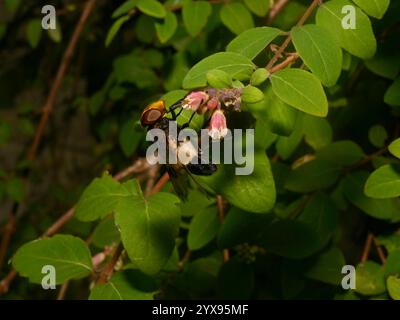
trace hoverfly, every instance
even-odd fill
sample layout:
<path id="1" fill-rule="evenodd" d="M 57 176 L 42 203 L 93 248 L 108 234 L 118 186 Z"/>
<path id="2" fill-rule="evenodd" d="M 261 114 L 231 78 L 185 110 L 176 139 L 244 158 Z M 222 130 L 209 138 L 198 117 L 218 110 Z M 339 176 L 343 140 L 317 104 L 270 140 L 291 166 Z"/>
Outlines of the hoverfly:
<path id="1" fill-rule="evenodd" d="M 170 107 L 168 112 L 167 112 L 164 101 L 160 100 L 147 106 L 143 111 L 140 119 L 142 126 L 147 127 L 148 130 L 155 128 L 163 130 L 165 132 L 167 139 L 167 144 L 168 148 L 176 148 L 175 152 L 182 147 L 182 142 L 170 143 L 169 125 L 170 121 L 176 121 L 182 110 L 182 108 L 176 115 L 175 110 L 181 106 L 181 100 Z M 185 164 L 179 162 L 179 159 L 177 164 L 167 164 L 166 169 L 170 177 L 170 179 L 177 194 L 184 199 L 187 197 L 188 190 L 186 181 L 188 174 L 199 187 L 203 189 L 192 175 L 205 176 L 209 176 L 217 171 L 217 166 L 211 163 L 207 164 L 203 164 L 199 163 L 195 164 L 191 163 Z M 194 113 L 189 121 L 182 126 L 178 126 L 178 132 L 189 126 L 190 122 L 193 119 Z M 198 149 L 196 153 L 200 155 L 201 151 L 198 147 Z M 171 114 L 171 118 L 167 118 L 167 114 Z"/>

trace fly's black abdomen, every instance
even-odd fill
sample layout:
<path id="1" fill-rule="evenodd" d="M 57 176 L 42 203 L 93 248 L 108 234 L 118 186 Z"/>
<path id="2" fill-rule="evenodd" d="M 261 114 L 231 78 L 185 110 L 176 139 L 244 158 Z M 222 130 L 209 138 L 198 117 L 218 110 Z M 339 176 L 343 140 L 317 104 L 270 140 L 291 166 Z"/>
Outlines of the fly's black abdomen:
<path id="1" fill-rule="evenodd" d="M 213 174 L 217 171 L 217 166 L 214 164 L 188 164 L 186 167 L 192 174 L 202 176 L 209 176 Z"/>

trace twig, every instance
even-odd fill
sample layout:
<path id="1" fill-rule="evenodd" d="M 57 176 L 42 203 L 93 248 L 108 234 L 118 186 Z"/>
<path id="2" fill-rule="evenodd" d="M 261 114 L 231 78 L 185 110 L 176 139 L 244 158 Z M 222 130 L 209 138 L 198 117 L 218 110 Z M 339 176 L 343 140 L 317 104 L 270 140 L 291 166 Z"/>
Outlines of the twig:
<path id="1" fill-rule="evenodd" d="M 269 12 L 268 14 L 267 23 L 269 25 L 273 24 L 272 23 L 280 12 L 284 9 L 289 2 L 289 0 L 278 0 L 272 7 Z"/>
<path id="2" fill-rule="evenodd" d="M 170 178 L 168 173 L 165 173 L 158 181 L 151 191 L 149 192 L 149 196 L 154 195 L 156 193 L 160 192 L 161 190 L 167 182 L 168 182 Z"/>
<path id="3" fill-rule="evenodd" d="M 217 204 L 219 216 L 220 222 L 222 225 L 224 221 L 225 209 L 223 197 L 221 195 L 217 195 Z M 223 252 L 223 261 L 225 262 L 229 261 L 230 257 L 230 254 L 228 249 L 224 249 Z"/>
<path id="4" fill-rule="evenodd" d="M 298 54 L 294 54 L 289 56 L 284 60 L 284 61 L 277 65 L 271 68 L 269 72 L 271 73 L 271 74 L 283 69 L 287 66 L 291 64 L 296 61 L 299 57 L 299 55 Z"/>
<path id="5" fill-rule="evenodd" d="M 373 240 L 380 259 L 382 264 L 384 265 L 386 262 L 386 257 L 384 252 L 381 246 L 379 245 L 377 240 L 376 237 L 373 237 Z"/>
<path id="6" fill-rule="evenodd" d="M 346 170 L 347 172 L 352 171 L 361 167 L 367 164 L 371 161 L 377 157 L 382 155 L 388 150 L 387 146 L 376 152 L 369 155 L 366 155 L 364 158 L 354 165 Z"/>
<path id="7" fill-rule="evenodd" d="M 292 39 L 291 35 L 290 33 L 279 49 L 272 58 L 269 62 L 266 67 L 266 69 L 270 71 L 275 64 L 278 60 L 285 50 L 289 45 Z M 302 26 L 308 19 L 311 15 L 315 9 L 322 1 L 320 0 L 313 0 L 313 1 L 306 11 L 300 19 L 297 24 L 297 26 Z"/>
<path id="8" fill-rule="evenodd" d="M 178 267 L 178 272 L 184 271 L 183 270 L 186 263 L 190 258 L 191 256 L 191 252 L 192 254 L 191 250 L 188 249 L 185 253 L 180 261 L 179 260 Z"/>
<path id="9" fill-rule="evenodd" d="M 154 187 L 156 179 L 156 177 L 158 173 L 158 166 L 154 166 L 150 168 L 148 172 L 148 178 L 146 183 L 145 194 L 147 196 L 149 195 L 151 191 Z"/>
<path id="10" fill-rule="evenodd" d="M 7 252 L 8 245 L 10 241 L 12 235 L 15 229 L 16 222 L 16 218 L 14 213 L 12 212 L 9 216 L 8 222 L 7 223 L 5 227 L 4 227 L 2 240 L 0 246 L 0 270 L 2 270 L 2 268 Z"/>
<path id="11" fill-rule="evenodd" d="M 374 237 L 372 233 L 369 233 L 366 240 L 364 247 L 363 253 L 361 259 L 360 258 L 361 263 L 365 263 L 368 259 L 371 248 L 372 243 L 374 239 Z"/>
<path id="12" fill-rule="evenodd" d="M 82 14 L 78 23 L 77 24 L 73 34 L 65 52 L 58 70 L 56 76 L 45 104 L 42 109 L 42 113 L 40 121 L 35 133 L 34 139 L 28 154 L 27 158 L 31 161 L 35 158 L 37 151 L 39 145 L 50 114 L 54 108 L 55 101 L 62 82 L 64 78 L 73 56 L 80 36 L 82 32 L 83 28 L 89 17 L 94 7 L 96 0 L 88 0 L 85 5 Z"/>
<path id="13" fill-rule="evenodd" d="M 123 250 L 123 248 L 121 244 L 119 244 L 115 250 L 113 256 L 108 264 L 103 270 L 100 275 L 96 283 L 97 284 L 102 284 L 107 283 L 109 279 L 110 279 L 114 271 L 115 266 L 117 263 L 120 257 Z"/>
<path id="14" fill-rule="evenodd" d="M 69 286 L 70 281 L 67 281 L 63 283 L 58 294 L 57 299 L 58 300 L 64 300 L 67 290 Z"/>

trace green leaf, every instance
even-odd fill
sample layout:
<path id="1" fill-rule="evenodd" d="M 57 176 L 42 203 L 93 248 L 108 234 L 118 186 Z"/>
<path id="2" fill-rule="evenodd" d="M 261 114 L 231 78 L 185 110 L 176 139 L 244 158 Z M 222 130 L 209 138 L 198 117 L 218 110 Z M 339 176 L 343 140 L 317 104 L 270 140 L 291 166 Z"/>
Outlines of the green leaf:
<path id="1" fill-rule="evenodd" d="M 162 96 L 161 100 L 163 100 L 167 109 L 177 102 L 185 97 L 188 93 L 188 91 L 184 90 L 174 90 L 172 91 L 171 91 Z"/>
<path id="2" fill-rule="evenodd" d="M 115 244 L 119 242 L 120 238 L 120 234 L 115 225 L 114 218 L 112 217 L 108 217 L 99 223 L 96 227 L 93 232 L 92 239 L 92 243 L 99 248 L 103 248 L 106 246 L 110 246 L 114 243 Z"/>
<path id="3" fill-rule="evenodd" d="M 23 201 L 26 195 L 26 192 L 25 187 L 23 182 L 20 178 L 14 177 L 13 176 L 10 180 L 6 181 L 6 192 L 9 197 L 13 200 L 19 203 Z"/>
<path id="4" fill-rule="evenodd" d="M 49 37 L 56 43 L 60 43 L 62 40 L 62 34 L 61 27 L 57 19 L 56 22 L 56 28 L 54 29 L 48 29 L 47 32 Z"/>
<path id="5" fill-rule="evenodd" d="M 301 58 L 307 66 L 321 81 L 324 85 L 329 87 L 334 85 L 339 78 L 342 67 L 342 50 L 336 43 L 332 35 L 326 30 L 316 25 L 307 25 L 293 28 L 291 32 L 295 47 Z"/>
<path id="6" fill-rule="evenodd" d="M 126 15 L 119 18 L 119 19 L 115 21 L 109 30 L 105 41 L 105 45 L 107 48 L 118 32 L 122 25 L 130 19 L 130 15 Z"/>
<path id="7" fill-rule="evenodd" d="M 306 193 L 311 192 L 322 189 L 325 189 L 331 186 L 336 182 L 340 172 L 340 168 L 335 164 L 325 161 L 318 159 L 306 163 L 295 169 L 291 171 L 287 178 L 285 182 L 285 188 L 289 191 Z"/>
<path id="8" fill-rule="evenodd" d="M 392 154 L 398 158 L 400 158 L 400 138 L 398 139 L 397 139 L 390 144 L 388 148 L 391 154 Z"/>
<path id="9" fill-rule="evenodd" d="M 188 248 L 191 250 L 197 250 L 203 247 L 207 244 L 214 239 L 218 231 L 220 225 L 217 212 L 216 207 L 210 207 L 204 209 L 196 214 L 195 215 L 192 220 L 190 226 L 187 240 L 188 244 Z"/>
<path id="10" fill-rule="evenodd" d="M 5 5 L 9 11 L 13 13 L 16 12 L 21 3 L 21 0 L 5 0 Z"/>
<path id="11" fill-rule="evenodd" d="M 320 81 L 310 73 L 306 71 L 298 69 L 285 69 L 275 73 L 271 77 L 272 87 L 276 95 L 284 102 L 299 110 L 309 114 L 321 117 L 325 117 L 328 113 L 328 104 L 326 96 Z"/>
<path id="12" fill-rule="evenodd" d="M 325 161 L 329 161 L 330 162 L 335 163 L 341 166 L 349 166 L 353 165 L 362 160 L 365 155 L 363 151 L 360 146 L 359 146 L 354 142 L 349 140 L 347 141 L 341 141 L 335 142 L 323 148 L 319 149 L 316 153 L 316 157 Z"/>
<path id="13" fill-rule="evenodd" d="M 343 278 L 342 269 L 345 264 L 345 260 L 343 254 L 340 249 L 334 247 L 327 251 L 322 253 L 318 257 L 314 264 L 307 271 L 305 275 L 306 277 L 326 283 L 334 285 L 340 285 L 342 278 Z"/>
<path id="14" fill-rule="evenodd" d="M 235 52 L 247 57 L 252 60 L 266 48 L 281 32 L 281 30 L 275 28 L 267 27 L 257 27 L 243 32 L 229 43 L 227 47 L 227 51 L 231 52 Z"/>
<path id="15" fill-rule="evenodd" d="M 309 226 L 311 230 L 315 232 L 318 242 L 319 248 L 324 247 L 328 242 L 332 236 L 336 229 L 338 225 L 338 211 L 330 198 L 326 195 L 322 193 L 318 193 L 313 196 L 297 220 Z"/>
<path id="16" fill-rule="evenodd" d="M 393 164 L 391 165 L 385 165 L 381 167 L 372 173 L 369 177 L 365 185 L 365 192 L 367 196 L 378 199 L 393 198 L 400 196 L 400 165 Z"/>
<path id="17" fill-rule="evenodd" d="M 215 88 L 227 88 L 232 87 L 232 78 L 229 74 L 224 71 L 216 69 L 212 70 L 210 70 L 206 75 L 208 84 L 212 87 Z"/>
<path id="18" fill-rule="evenodd" d="M 175 238 L 178 234 L 180 221 L 179 199 L 172 194 L 159 192 L 146 200 L 140 190 L 140 185 L 135 181 L 130 181 L 123 186 L 129 192 L 129 196 L 122 198 L 115 209 L 115 220 L 121 234 L 122 241 L 130 259 L 140 270 L 147 274 L 156 274 L 168 261 L 175 246 Z"/>
<path id="19" fill-rule="evenodd" d="M 384 102 L 389 105 L 394 106 L 400 106 L 400 78 L 397 78 L 394 82 L 388 89 L 385 94 L 384 98 Z"/>
<path id="20" fill-rule="evenodd" d="M 390 297 L 394 300 L 400 300 L 400 278 L 393 276 L 389 276 L 387 279 L 387 287 Z"/>
<path id="21" fill-rule="evenodd" d="M 183 88 L 190 89 L 207 86 L 207 74 L 210 70 L 217 69 L 224 71 L 234 78 L 241 80 L 249 79 L 254 69 L 254 64 L 248 58 L 236 53 L 228 52 L 221 53 L 217 53 L 202 60 L 194 66 L 192 68 L 187 74 L 183 81 Z"/>
<path id="22" fill-rule="evenodd" d="M 275 186 L 270 167 L 269 161 L 265 154 L 254 154 L 254 163 L 251 163 L 251 159 L 247 159 L 247 165 L 250 166 L 254 165 L 254 171 L 249 175 L 238 175 L 235 173 L 236 165 L 223 165 L 219 166 L 218 170 L 212 177 L 199 177 L 198 181 L 203 181 L 216 193 L 222 194 L 231 204 L 246 211 L 258 213 L 266 213 L 270 211 L 274 205 L 276 196 Z"/>
<path id="23" fill-rule="evenodd" d="M 253 13 L 257 15 L 258 16 L 263 17 L 268 13 L 270 6 L 270 0 L 244 0 L 244 1 L 246 5 L 251 11 Z"/>
<path id="24" fill-rule="evenodd" d="M 249 85 L 243 89 L 241 96 L 241 100 L 244 104 L 245 103 L 251 104 L 260 102 L 264 100 L 264 94 L 261 90 L 256 87 Z"/>
<path id="25" fill-rule="evenodd" d="M 306 225 L 298 221 L 292 220 L 279 220 L 274 222 L 265 228 L 260 241 L 267 251 L 289 259 L 302 259 L 311 255 L 318 250 L 317 240 L 315 233 Z"/>
<path id="26" fill-rule="evenodd" d="M 38 45 L 40 41 L 42 32 L 41 20 L 39 19 L 33 19 L 28 22 L 26 33 L 27 39 L 29 43 L 32 48 L 36 48 Z"/>
<path id="27" fill-rule="evenodd" d="M 250 84 L 254 86 L 258 86 L 262 84 L 263 82 L 267 80 L 270 75 L 268 71 L 264 68 L 259 68 L 253 73 L 250 80 Z"/>
<path id="28" fill-rule="evenodd" d="M 391 219 L 397 215 L 398 215 L 399 206 L 394 199 L 374 199 L 367 197 L 364 193 L 364 186 L 367 179 L 370 173 L 364 171 L 360 171 L 349 175 L 344 179 L 343 190 L 346 197 L 351 203 L 369 215 L 375 218 L 382 219 Z"/>
<path id="29" fill-rule="evenodd" d="M 42 273 L 42 268 L 47 265 L 51 265 L 55 268 L 56 274 L 55 280 L 57 285 L 71 279 L 79 279 L 88 276 L 92 271 L 92 264 L 90 252 L 84 241 L 76 237 L 69 235 L 57 235 L 53 237 L 37 240 L 28 243 L 19 248 L 12 260 L 13 265 L 22 277 L 28 277 L 30 282 L 40 284 L 46 273 Z"/>
<path id="30" fill-rule="evenodd" d="M 119 136 L 119 143 L 126 157 L 131 156 L 135 152 L 139 145 L 142 140 L 143 140 L 144 136 L 142 127 L 131 119 L 124 123 L 120 131 Z"/>
<path id="31" fill-rule="evenodd" d="M 114 273 L 110 280 L 105 284 L 100 284 L 95 286 L 91 291 L 89 298 L 89 300 L 152 300 L 155 293 L 152 289 L 154 290 L 151 285 L 147 285 L 143 288 L 143 279 L 140 278 L 135 271 L 131 270 L 126 271 Z M 144 279 L 145 281 L 149 282 L 149 279 Z"/>
<path id="32" fill-rule="evenodd" d="M 345 16 L 342 12 L 342 8 L 345 6 L 351 5 L 351 2 L 347 0 L 332 0 L 323 3 L 319 8 L 317 12 L 316 19 L 317 25 L 323 27 L 333 35 L 341 47 L 343 48 L 353 55 L 363 59 L 368 59 L 374 56 L 377 46 L 370 19 L 357 7 L 353 6 L 356 11 L 356 29 L 344 29 L 342 26 L 342 20 Z"/>
<path id="33" fill-rule="evenodd" d="M 369 296 L 381 294 L 385 292 L 386 290 L 383 267 L 372 261 L 367 261 L 367 262 L 359 264 L 356 269 L 356 287 L 355 291 L 363 295 Z"/>
<path id="34" fill-rule="evenodd" d="M 175 33 L 178 27 L 178 22 L 176 16 L 173 12 L 168 11 L 166 15 L 165 20 L 163 24 L 157 23 L 155 25 L 157 35 L 161 43 L 166 43 Z"/>
<path id="35" fill-rule="evenodd" d="M 333 131 L 330 124 L 326 119 L 314 117 L 314 116 L 305 115 L 304 120 L 303 118 L 304 124 L 304 130 L 305 140 L 314 150 L 318 150 L 328 145 L 332 142 L 333 136 Z"/>
<path id="36" fill-rule="evenodd" d="M 95 178 L 83 193 L 76 207 L 76 217 L 82 221 L 94 221 L 112 212 L 117 204 L 121 197 L 127 196 L 127 192 L 121 186 L 117 181 L 113 180 L 111 176 L 107 175 L 100 178 Z"/>
<path id="37" fill-rule="evenodd" d="M 219 272 L 218 276 L 217 289 L 217 293 L 219 298 L 232 300 L 233 299 L 250 299 L 253 290 L 254 284 L 254 271 L 251 265 L 242 262 L 235 258 L 233 258 L 223 265 Z"/>
<path id="38" fill-rule="evenodd" d="M 159 2 L 155 0 L 140 0 L 137 4 L 138 9 L 144 13 L 152 17 L 159 18 L 165 18 L 167 12 L 166 11 L 163 5 Z"/>
<path id="39" fill-rule="evenodd" d="M 184 2 L 183 6 L 182 15 L 184 24 L 189 34 L 193 37 L 197 36 L 206 25 L 209 17 L 212 11 L 211 5 L 206 1 L 190 1 L 192 0 Z"/>
<path id="40" fill-rule="evenodd" d="M 297 118 L 293 131 L 290 136 L 286 137 L 279 137 L 276 146 L 277 152 L 280 157 L 285 160 L 289 159 L 300 144 L 302 140 L 304 135 L 303 124 L 303 114 L 298 112 Z"/>
<path id="41" fill-rule="evenodd" d="M 243 243 L 257 243 L 257 238 L 266 226 L 270 224 L 275 217 L 273 214 L 261 215 L 256 213 L 246 212 L 233 206 L 228 212 L 218 233 L 217 242 L 219 248 L 230 248 Z"/>
<path id="42" fill-rule="evenodd" d="M 387 277 L 393 275 L 400 275 L 400 250 L 398 249 L 389 253 L 386 262 L 384 266 L 385 270 L 385 276 Z"/>
<path id="43" fill-rule="evenodd" d="M 369 15 L 378 19 L 382 18 L 389 7 L 390 3 L 390 0 L 351 0 L 355 3 L 364 11 Z"/>
<path id="44" fill-rule="evenodd" d="M 118 7 L 112 14 L 112 18 L 114 19 L 120 16 L 127 14 L 136 7 L 137 4 L 139 0 L 127 0 Z"/>
<path id="45" fill-rule="evenodd" d="M 298 117 L 298 111 L 285 103 L 275 95 L 273 91 L 271 86 L 268 87 L 265 93 L 265 115 L 263 112 L 262 114 L 265 118 L 271 131 L 272 132 L 282 136 L 290 136 L 293 132 L 295 128 Z M 256 113 L 255 116 L 258 119 L 259 116 Z"/>
<path id="46" fill-rule="evenodd" d="M 378 243 L 379 245 L 383 245 L 389 254 L 392 252 L 399 250 L 400 250 L 400 234 L 394 233 L 395 234 L 383 235 L 377 237 Z"/>
<path id="47" fill-rule="evenodd" d="M 382 148 L 385 144 L 386 139 L 388 138 L 388 134 L 385 128 L 381 125 L 376 125 L 371 127 L 368 133 L 369 141 L 370 139 L 371 144 L 378 148 Z"/>
<path id="48" fill-rule="evenodd" d="M 220 17 L 223 24 L 232 32 L 236 34 L 240 34 L 245 31 L 254 27 L 254 23 L 252 15 L 244 5 L 240 3 L 228 3 L 223 6 L 220 12 Z"/>

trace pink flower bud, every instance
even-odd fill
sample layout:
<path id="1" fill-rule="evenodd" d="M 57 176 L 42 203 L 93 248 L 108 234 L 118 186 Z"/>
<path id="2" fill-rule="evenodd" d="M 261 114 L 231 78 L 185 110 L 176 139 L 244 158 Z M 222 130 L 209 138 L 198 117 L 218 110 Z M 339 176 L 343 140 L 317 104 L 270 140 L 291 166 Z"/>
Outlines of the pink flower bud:
<path id="1" fill-rule="evenodd" d="M 207 106 L 208 110 L 212 111 L 213 110 L 217 108 L 220 108 L 220 103 L 218 99 L 218 98 L 215 97 L 213 98 L 212 99 L 208 101 Z"/>
<path id="2" fill-rule="evenodd" d="M 210 137 L 214 140 L 218 140 L 223 138 L 227 135 L 228 131 L 226 122 L 226 118 L 222 110 L 216 110 L 213 114 L 210 121 L 209 129 L 208 133 Z"/>
<path id="3" fill-rule="evenodd" d="M 201 106 L 206 103 L 209 98 L 209 97 L 205 92 L 201 91 L 197 91 L 191 93 L 187 95 L 183 102 L 182 108 L 187 109 L 191 109 L 191 110 L 196 112 L 199 108 Z"/>

